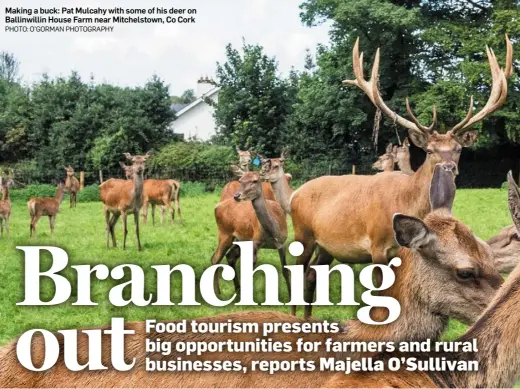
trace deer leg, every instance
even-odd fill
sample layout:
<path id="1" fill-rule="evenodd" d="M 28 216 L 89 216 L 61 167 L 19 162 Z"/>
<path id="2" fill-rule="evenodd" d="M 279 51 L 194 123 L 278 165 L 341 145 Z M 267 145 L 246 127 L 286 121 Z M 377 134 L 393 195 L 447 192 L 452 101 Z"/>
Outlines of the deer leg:
<path id="1" fill-rule="evenodd" d="M 155 214 L 156 206 L 155 204 L 151 204 L 152 210 L 152 225 L 155 226 Z"/>
<path id="2" fill-rule="evenodd" d="M 126 241 L 128 232 L 127 227 L 127 214 L 126 212 L 122 212 L 123 233 L 123 250 L 127 249 L 126 248 Z"/>
<path id="3" fill-rule="evenodd" d="M 140 239 L 139 224 L 139 211 L 135 211 L 137 212 L 134 212 L 135 228 L 135 230 L 137 243 L 137 247 L 138 251 L 142 251 Z"/>
<path id="4" fill-rule="evenodd" d="M 105 208 L 104 211 L 105 220 L 106 232 L 106 248 L 109 249 L 110 247 L 109 242 L 111 233 L 110 218 L 110 211 Z"/>
<path id="5" fill-rule="evenodd" d="M 56 215 L 52 215 L 54 216 L 49 216 L 49 220 L 51 233 L 52 235 L 54 231 L 55 220 L 56 218 Z"/>
<path id="6" fill-rule="evenodd" d="M 9 222 L 9 217 L 10 219 L 9 214 L 5 219 L 5 225 L 7 237 L 8 238 L 10 237 Z"/>
<path id="7" fill-rule="evenodd" d="M 36 225 L 39 220 L 41 216 L 39 214 L 35 214 L 32 219 L 31 221 L 31 225 L 32 231 L 34 232 L 34 236 L 37 240 L 37 236 Z"/>
<path id="8" fill-rule="evenodd" d="M 286 251 L 285 246 L 280 247 L 282 248 L 278 248 L 279 258 L 280 256 L 280 261 L 282 269 L 282 273 L 284 277 L 287 287 L 289 299 L 290 302 L 291 298 L 290 276 L 288 269 L 286 267 L 287 263 L 286 262 Z"/>
<path id="9" fill-rule="evenodd" d="M 315 239 L 309 235 L 295 229 L 295 241 L 301 242 L 303 244 L 304 248 L 303 254 L 296 259 L 296 264 L 304 266 L 304 273 L 306 271 L 310 262 L 315 249 Z M 296 315 L 297 306 L 293 305 L 291 308 L 291 314 Z"/>
<path id="10" fill-rule="evenodd" d="M 165 217 L 166 212 L 166 208 L 165 206 L 161 206 L 160 209 L 161 210 L 160 217 L 160 223 L 162 227 L 164 217 Z"/>
<path id="11" fill-rule="evenodd" d="M 307 269 L 306 274 L 305 300 L 309 305 L 305 306 L 304 318 L 305 320 L 309 319 L 312 315 L 312 306 L 311 304 L 314 297 L 315 290 L 316 286 L 316 273 L 314 269 L 309 266 Z M 318 246 L 317 252 L 315 260 L 311 265 L 330 265 L 334 258 L 321 247 Z"/>
<path id="12" fill-rule="evenodd" d="M 229 265 L 232 267 L 236 275 L 236 266 L 237 262 L 240 257 L 240 250 L 239 246 L 235 245 L 233 245 L 226 255 L 226 259 L 227 259 Z M 233 279 L 234 283 L 235 290 L 237 293 L 240 289 L 240 284 L 238 276 L 237 276 Z"/>
<path id="13" fill-rule="evenodd" d="M 117 245 L 115 233 L 115 226 L 120 216 L 120 214 L 114 213 L 111 219 L 110 220 L 109 229 L 110 227 L 110 232 L 112 239 L 113 246 L 114 248 L 118 246 Z"/>
<path id="14" fill-rule="evenodd" d="M 4 229 L 3 224 L 3 220 L 4 219 L 0 218 L 0 237 L 4 238 L 3 237 L 3 233 Z"/>
<path id="15" fill-rule="evenodd" d="M 143 224 L 147 224 L 148 205 L 148 201 L 146 200 L 144 200 L 142 208 L 143 220 Z"/>
<path id="16" fill-rule="evenodd" d="M 225 234 L 219 232 L 219 240 L 218 245 L 214 253 L 211 258 L 212 265 L 218 264 L 232 245 L 233 241 L 233 236 Z M 221 293 L 219 280 L 220 276 L 220 271 L 216 271 L 214 278 L 214 289 L 216 294 L 219 295 Z"/>
<path id="17" fill-rule="evenodd" d="M 76 208 L 77 198 L 77 192 L 73 192 L 73 207 Z"/>
<path id="18" fill-rule="evenodd" d="M 388 264 L 388 260 L 387 251 L 385 247 L 373 245 L 371 249 L 372 253 L 372 260 L 373 264 L 380 264 L 384 265 Z M 381 269 L 377 268 L 374 271 L 375 286 L 380 287 L 382 283 L 382 273 Z"/>
<path id="19" fill-rule="evenodd" d="M 166 207 L 171 215 L 171 220 L 173 225 L 174 221 L 175 211 L 171 204 L 171 202 L 169 199 L 165 199 L 167 200 L 163 201 L 165 205 L 161 207 L 162 215 L 166 213 Z M 162 218 L 161 220 L 161 225 L 162 223 Z"/>
<path id="20" fill-rule="evenodd" d="M 174 200 L 175 207 L 177 211 L 179 218 L 180 223 L 182 224 L 182 219 L 180 205 L 180 201 L 177 193 Z M 172 219 L 173 221 L 173 216 Z"/>

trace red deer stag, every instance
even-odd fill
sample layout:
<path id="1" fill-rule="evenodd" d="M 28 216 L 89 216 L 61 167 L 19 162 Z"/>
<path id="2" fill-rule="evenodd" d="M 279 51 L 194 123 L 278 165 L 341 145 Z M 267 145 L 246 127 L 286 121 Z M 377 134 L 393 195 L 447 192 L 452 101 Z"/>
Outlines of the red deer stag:
<path id="1" fill-rule="evenodd" d="M 173 201 L 181 222 L 182 224 L 182 219 L 179 196 L 180 190 L 180 183 L 172 179 L 167 180 L 144 180 L 144 187 L 145 199 L 143 205 L 143 223 L 146 224 L 147 220 L 148 203 L 152 204 L 152 221 L 155 226 L 155 211 L 156 205 L 159 205 L 161 210 L 161 217 L 160 221 L 162 225 L 165 214 L 165 208 L 167 207 L 171 210 L 172 220 L 174 223 L 175 211 L 171 206 L 172 201 Z M 126 179 L 132 179 L 132 166 L 127 166 L 121 161 L 119 165 L 123 168 Z M 165 196 L 169 193 L 168 199 L 167 201 Z"/>
<path id="2" fill-rule="evenodd" d="M 126 249 L 126 241 L 128 232 L 127 227 L 127 219 L 128 213 L 134 213 L 135 229 L 138 251 L 141 251 L 140 235 L 139 230 L 139 214 L 140 210 L 143 205 L 143 196 L 145 161 L 150 155 L 150 151 L 143 156 L 139 155 L 132 156 L 128 153 L 124 154 L 126 158 L 132 162 L 132 181 L 128 180 L 110 179 L 100 185 L 100 198 L 104 205 L 104 210 L 106 226 L 106 244 L 108 249 L 111 236 L 113 247 L 117 247 L 115 232 L 115 225 L 121 215 L 123 223 L 123 249 Z"/>
<path id="3" fill-rule="evenodd" d="M 68 192 L 70 197 L 70 208 L 76 208 L 77 194 L 80 188 L 80 184 L 74 174 L 74 170 L 69 164 L 69 167 L 63 167 L 66 171 L 66 175 L 65 188 L 66 192 Z"/>
<path id="4" fill-rule="evenodd" d="M 495 260 L 495 264 L 497 268 L 501 273 L 506 274 L 510 273 L 520 261 L 520 239 L 519 235 L 520 227 L 520 190 L 516 184 L 510 171 L 507 177 L 509 185 L 509 207 L 514 224 L 503 229 L 498 235 L 491 238 L 487 242 L 493 251 Z"/>
<path id="5" fill-rule="evenodd" d="M 60 206 L 64 196 L 65 188 L 64 184 L 60 182 L 57 187 L 57 192 L 55 198 L 31 198 L 27 204 L 29 212 L 31 218 L 30 223 L 30 237 L 34 236 L 37 239 L 36 226 L 41 216 L 48 216 L 49 218 L 51 235 L 54 231 L 55 222 L 57 213 L 59 212 Z"/>
<path id="6" fill-rule="evenodd" d="M 4 231 L 4 221 L 5 223 L 6 234 L 9 239 L 10 230 L 9 229 L 9 221 L 11 213 L 10 188 L 13 183 L 11 180 L 8 180 L 1 185 L 2 199 L 0 202 L 0 236 L 3 237 Z"/>
<path id="7" fill-rule="evenodd" d="M 237 166 L 233 166 L 235 174 L 240 177 L 240 185 L 233 198 L 219 203 L 215 209 L 215 217 L 218 229 L 218 245 L 211 259 L 213 265 L 219 263 L 225 254 L 230 265 L 234 267 L 240 255 L 239 247 L 233 244 L 233 240 L 242 241 L 254 241 L 254 258 L 255 264 L 259 248 L 266 248 L 278 250 L 284 276 L 289 290 L 289 278 L 288 271 L 284 267 L 286 263 L 284 244 L 287 238 L 287 226 L 285 214 L 279 204 L 275 201 L 266 199 L 263 193 L 263 186 L 258 173 L 245 172 Z M 219 275 L 216 273 L 214 283 L 215 291 L 220 294 Z M 238 291 L 239 286 L 235 277 L 235 287 Z M 245 203 L 241 200 L 251 200 Z"/>
<path id="8" fill-rule="evenodd" d="M 384 155 L 379 156 L 377 161 L 372 164 L 372 169 L 381 171 L 388 172 L 394 171 L 394 166 L 396 158 L 395 153 L 398 147 L 393 147 L 392 143 L 388 143 L 386 150 Z"/>
<path id="9" fill-rule="evenodd" d="M 136 359 L 136 367 L 128 372 L 116 372 L 110 364 L 110 338 L 106 337 L 103 344 L 103 364 L 110 369 L 98 374 L 88 371 L 73 372 L 67 369 L 62 357 L 50 372 L 31 372 L 22 367 L 16 358 L 16 341 L 0 349 L 0 382 L 11 387 L 227 387 L 233 388 L 250 387 L 317 387 L 335 377 L 333 372 L 303 372 L 299 370 L 274 374 L 266 372 L 167 372 L 145 372 L 145 357 L 160 363 L 178 358 L 203 361 L 224 360 L 240 361 L 246 367 L 254 360 L 280 360 L 296 362 L 303 358 L 317 362 L 320 357 L 346 358 L 353 355 L 348 353 L 297 353 L 295 344 L 301 337 L 308 341 L 324 341 L 331 337 L 335 342 L 378 341 L 422 341 L 428 339 L 437 340 L 448 325 L 448 318 L 453 317 L 468 323 L 474 322 L 488 304 L 503 281 L 493 265 L 492 257 L 488 247 L 475 238 L 470 229 L 451 215 L 448 208 L 451 202 L 435 192 L 451 181 L 444 180 L 440 185 L 432 185 L 432 211 L 423 221 L 403 215 L 396 215 L 393 225 L 402 245 L 398 252 L 403 264 L 396 270 L 396 281 L 390 288 L 379 292 L 382 296 L 393 297 L 401 303 L 401 314 L 395 322 L 378 326 L 369 325 L 356 320 L 340 323 L 340 332 L 335 334 L 315 333 L 278 333 L 272 336 L 273 341 L 290 342 L 294 351 L 283 353 L 208 353 L 191 357 L 174 351 L 166 357 L 153 353 L 144 353 L 144 338 L 150 338 L 152 342 L 157 338 L 174 343 L 179 341 L 222 342 L 232 341 L 253 342 L 259 337 L 259 333 L 181 334 L 146 334 L 144 322 L 129 323 L 126 327 L 137 333 L 125 337 L 125 356 Z M 197 319 L 209 323 L 243 322 L 260 323 L 260 332 L 265 323 L 292 323 L 303 324 L 304 320 L 284 313 L 254 311 L 226 314 Z M 33 339 L 33 363 L 38 366 L 42 365 L 44 341 L 40 335 Z M 81 355 L 86 355 L 89 342 L 85 333 L 80 332 L 78 350 Z M 375 307 L 371 316 L 374 320 L 383 321 L 388 315 L 386 308 Z M 319 324 L 318 320 L 311 319 L 314 323 Z M 442 178 L 438 171 L 437 180 Z"/>
<path id="10" fill-rule="evenodd" d="M 471 98 L 467 116 L 444 135 L 433 130 L 436 117 L 434 106 L 433 123 L 428 127 L 420 124 L 413 114 L 407 101 L 407 109 L 412 121 L 399 116 L 384 103 L 378 90 L 379 49 L 376 54 L 370 81 L 364 80 L 362 58 L 359 52 L 359 38 L 353 48 L 353 65 L 355 80 L 343 81 L 348 85 L 355 85 L 362 89 L 376 107 L 398 124 L 408 129 L 411 140 L 427 152 L 426 160 L 416 173 L 410 176 L 399 172 L 369 176 L 356 175 L 338 176 L 324 176 L 307 182 L 294 192 L 289 200 L 296 240 L 304 244 L 304 252 L 297 262 L 308 267 L 313 252 L 317 249 L 316 264 L 330 264 L 334 258 L 345 263 L 387 263 L 387 259 L 395 254 L 395 244 L 392 228 L 392 216 L 399 212 L 422 218 L 430 211 L 428 193 L 434 168 L 438 165 L 457 174 L 460 154 L 463 147 L 470 147 L 478 134 L 469 131 L 470 127 L 498 109 L 505 101 L 507 93 L 507 79 L 512 73 L 512 46 L 506 35 L 507 54 L 505 71 L 501 69 L 492 50 L 486 49 L 492 76 L 492 87 L 489 99 L 480 112 L 473 116 L 473 98 Z M 306 301 L 311 301 L 315 288 L 314 271 L 309 271 L 306 289 Z M 311 314 L 311 306 L 306 306 L 306 318 Z"/>

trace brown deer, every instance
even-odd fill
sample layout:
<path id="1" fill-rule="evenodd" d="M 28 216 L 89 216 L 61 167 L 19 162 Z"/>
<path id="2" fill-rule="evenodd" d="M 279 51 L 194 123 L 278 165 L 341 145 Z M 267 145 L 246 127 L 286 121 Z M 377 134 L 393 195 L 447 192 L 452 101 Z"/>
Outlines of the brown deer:
<path id="1" fill-rule="evenodd" d="M 167 180 L 144 180 L 144 187 L 143 218 L 143 223 L 147 225 L 147 218 L 148 204 L 152 204 L 152 224 L 155 225 L 155 211 L 156 205 L 159 205 L 161 210 L 160 219 L 161 226 L 166 212 L 166 208 L 170 209 L 172 217 L 172 223 L 174 222 L 175 212 L 171 205 L 172 201 L 173 201 L 181 222 L 182 224 L 182 218 L 179 199 L 180 185 L 178 181 L 171 179 Z M 119 162 L 124 171 L 127 180 L 131 180 L 133 175 L 132 166 L 125 165 L 123 162 Z"/>
<path id="2" fill-rule="evenodd" d="M 135 229 L 138 251 L 141 251 L 140 235 L 139 230 L 139 213 L 143 205 L 143 196 L 145 161 L 151 155 L 148 151 L 145 156 L 139 155 L 132 155 L 128 153 L 124 153 L 125 157 L 132 162 L 133 177 L 132 180 L 109 179 L 100 185 L 100 198 L 104 205 L 104 210 L 106 226 L 106 244 L 109 249 L 110 236 L 112 239 L 112 246 L 117 247 L 115 232 L 115 226 L 120 216 L 122 216 L 123 224 L 123 249 L 126 249 L 126 241 L 128 232 L 127 227 L 127 219 L 128 213 L 134 213 Z"/>
<path id="3" fill-rule="evenodd" d="M 218 264 L 225 255 L 229 264 L 234 268 L 240 255 L 239 247 L 233 245 L 233 241 L 254 241 L 254 261 L 256 264 L 258 249 L 263 248 L 276 249 L 279 253 L 283 274 L 289 290 L 289 278 L 288 271 L 284 267 L 286 263 L 284 244 L 287 238 L 287 225 L 285 215 L 280 205 L 275 201 L 266 199 L 263 193 L 263 186 L 258 173 L 250 172 L 244 172 L 239 166 L 233 166 L 235 174 L 240 177 L 240 185 L 233 198 L 219 203 L 215 209 L 215 217 L 218 229 L 218 245 L 211 259 L 213 265 Z M 215 291 L 220 294 L 219 275 L 216 273 L 214 284 Z M 235 277 L 235 289 L 239 289 L 238 280 Z M 241 200 L 251 200 L 246 202 Z"/>
<path id="4" fill-rule="evenodd" d="M 439 170 L 434 179 L 439 180 L 431 189 L 432 212 L 423 220 L 403 215 L 395 215 L 393 224 L 399 243 L 403 245 L 398 251 L 403 264 L 396 269 L 396 281 L 391 287 L 378 293 L 397 299 L 401 306 L 401 314 L 395 322 L 378 326 L 369 325 L 356 320 L 339 323 L 341 331 L 335 334 L 313 333 L 277 333 L 272 336 L 273 341 L 290 342 L 294 350 L 286 353 L 205 353 L 200 356 L 188 356 L 175 352 L 165 357 L 157 353 L 144 353 L 144 339 L 148 337 L 153 341 L 157 338 L 175 343 L 179 341 L 254 341 L 259 337 L 258 333 L 229 334 L 195 334 L 189 331 L 185 334 L 146 334 L 144 322 L 127 324 L 126 328 L 137 332 L 125 337 L 125 356 L 136 359 L 136 367 L 128 372 L 116 372 L 110 364 L 110 339 L 106 335 L 103 340 L 103 364 L 110 369 L 99 373 L 89 371 L 73 372 L 67 369 L 61 357 L 50 372 L 33 373 L 20 366 L 16 356 L 16 341 L 0 349 L 0 382 L 11 387 L 230 387 L 317 387 L 336 377 L 334 373 L 317 371 L 309 372 L 296 371 L 271 374 L 264 372 L 157 372 L 145 372 L 145 357 L 155 361 L 182 359 L 209 361 L 218 360 L 240 361 L 246 366 L 253 360 L 275 360 L 298 361 L 302 358 L 316 361 L 321 357 L 348 357 L 349 353 L 297 353 L 295 346 L 298 339 L 324 342 L 327 337 L 339 342 L 372 341 L 420 341 L 428 339 L 437 340 L 448 325 L 448 318 L 453 317 L 468 323 L 474 322 L 485 308 L 503 281 L 494 267 L 489 247 L 475 238 L 469 228 L 452 216 L 449 209 L 453 200 L 446 200 L 443 190 L 453 195 L 452 184 Z M 301 318 L 278 312 L 253 311 L 232 313 L 196 319 L 200 322 L 257 322 L 261 326 L 267 323 L 304 323 Z M 33 340 L 33 364 L 40 366 L 43 359 L 43 339 L 36 336 Z M 374 320 L 383 321 L 388 315 L 386 308 L 375 307 L 371 316 Z M 79 333 L 79 354 L 86 355 L 88 348 L 88 339 L 84 333 Z"/>
<path id="5" fill-rule="evenodd" d="M 399 170 L 405 174 L 410 175 L 414 174 L 414 170 L 411 168 L 410 157 L 410 153 L 409 149 L 410 145 L 408 138 L 405 138 L 402 144 L 396 149 L 394 153 L 395 159 L 399 168 Z"/>
<path id="6" fill-rule="evenodd" d="M 392 144 L 393 143 L 389 143 L 384 154 L 378 157 L 377 161 L 372 164 L 372 169 L 382 171 L 389 172 L 394 171 L 395 157 L 396 157 L 394 148 Z"/>
<path id="7" fill-rule="evenodd" d="M 50 197 L 44 198 L 31 198 L 27 204 L 29 212 L 31 218 L 30 223 L 30 237 L 34 237 L 37 238 L 36 225 L 42 216 L 48 216 L 49 219 L 51 235 L 54 231 L 56 216 L 60 209 L 60 206 L 64 196 L 65 188 L 64 184 L 60 182 L 57 187 L 56 195 L 54 198 Z"/>
<path id="8" fill-rule="evenodd" d="M 516 184 L 510 171 L 507 177 L 509 185 L 509 207 L 514 224 L 503 229 L 498 235 L 491 238 L 487 242 L 493 251 L 495 260 L 495 264 L 497 268 L 501 273 L 506 274 L 510 273 L 520 261 L 520 239 L 519 235 L 520 221 L 520 190 Z"/>
<path id="9" fill-rule="evenodd" d="M 355 85 L 362 89 L 376 106 L 398 124 L 408 129 L 411 140 L 427 152 L 426 160 L 414 175 L 408 175 L 397 172 L 367 176 L 358 175 L 336 176 L 325 176 L 309 181 L 296 190 L 288 200 L 295 233 L 295 240 L 304 244 L 304 252 L 297 262 L 308 267 L 313 252 L 317 249 L 316 264 L 330 264 L 334 258 L 345 263 L 387 263 L 387 259 L 395 253 L 395 244 L 392 229 L 392 216 L 399 212 L 422 218 L 431 210 L 427 195 L 434 170 L 437 164 L 457 175 L 460 154 L 463 147 L 470 147 L 478 135 L 468 129 L 499 108 L 505 101 L 507 93 L 507 78 L 512 74 L 512 46 L 506 35 L 507 54 L 505 71 L 501 69 L 492 50 L 486 48 L 492 75 L 492 87 L 489 99 L 480 112 L 473 116 L 473 98 L 466 117 L 444 135 L 433 130 L 436 119 L 436 111 L 434 106 L 433 123 L 428 127 L 420 124 L 413 114 L 407 100 L 407 109 L 412 121 L 399 116 L 384 104 L 377 88 L 379 63 L 379 49 L 376 54 L 370 81 L 364 80 L 362 58 L 359 52 L 359 38 L 353 48 L 353 68 L 356 79 L 343 82 L 348 85 Z M 311 300 L 315 287 L 313 271 L 309 271 L 306 289 L 307 301 Z M 311 314 L 311 305 L 306 307 L 306 318 Z M 381 276 L 376 272 L 376 279 Z"/>
<path id="10" fill-rule="evenodd" d="M 8 180 L 1 185 L 2 199 L 0 202 L 0 236 L 3 237 L 4 231 L 4 221 L 5 223 L 6 234 L 9 239 L 10 230 L 9 229 L 9 221 L 11 213 L 10 188 L 13 183 L 11 180 Z"/>
<path id="11" fill-rule="evenodd" d="M 77 194 L 80 188 L 80 184 L 75 175 L 74 169 L 69 165 L 69 167 L 63 167 L 66 171 L 66 175 L 65 188 L 66 192 L 69 192 L 70 198 L 70 208 L 76 208 Z"/>
<path id="12" fill-rule="evenodd" d="M 249 166 L 251 162 L 252 158 L 252 149 L 250 148 L 247 150 L 243 151 L 236 145 L 236 150 L 238 154 L 239 158 L 239 163 L 238 165 L 241 170 L 245 172 L 249 171 Z M 230 182 L 226 184 L 222 190 L 220 198 L 220 202 L 229 199 L 233 198 L 234 194 L 236 193 L 240 186 L 240 182 L 236 180 Z M 271 186 L 267 183 L 263 183 L 263 189 L 264 197 L 269 200 L 276 200 L 272 190 Z M 231 165 L 232 172 L 235 172 L 235 165 Z"/>
<path id="13" fill-rule="evenodd" d="M 291 214 L 290 199 L 294 191 L 290 185 L 290 174 L 284 172 L 284 165 L 289 153 L 286 148 L 283 148 L 279 158 L 267 158 L 260 155 L 262 166 L 260 171 L 260 175 L 262 179 L 268 182 L 273 189 L 275 199 L 282 207 L 286 214 Z"/>

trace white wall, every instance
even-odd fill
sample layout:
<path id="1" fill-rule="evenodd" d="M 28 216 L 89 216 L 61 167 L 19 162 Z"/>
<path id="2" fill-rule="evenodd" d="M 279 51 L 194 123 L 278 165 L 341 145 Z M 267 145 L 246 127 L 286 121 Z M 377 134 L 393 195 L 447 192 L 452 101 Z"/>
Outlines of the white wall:
<path id="1" fill-rule="evenodd" d="M 203 101 L 197 105 L 178 117 L 172 124 L 173 132 L 179 134 L 184 134 L 184 139 L 187 140 L 192 137 L 196 137 L 201 140 L 209 140 L 216 133 L 215 128 L 215 122 L 213 116 L 214 108 Z M 209 98 L 217 104 L 218 98 L 218 91 Z"/>

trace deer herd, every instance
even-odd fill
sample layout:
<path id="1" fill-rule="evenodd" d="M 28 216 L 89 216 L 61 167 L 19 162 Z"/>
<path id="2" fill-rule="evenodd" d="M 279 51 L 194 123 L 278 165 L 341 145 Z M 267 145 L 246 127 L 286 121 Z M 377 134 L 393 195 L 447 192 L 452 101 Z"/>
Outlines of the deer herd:
<path id="1" fill-rule="evenodd" d="M 514 223 L 486 242 L 474 235 L 470 228 L 452 215 L 459 159 L 463 148 L 472 146 L 478 135 L 469 128 L 503 106 L 507 95 L 507 80 L 512 74 L 512 46 L 506 35 L 507 52 L 504 69 L 500 67 L 493 51 L 486 47 L 492 78 L 489 100 L 475 114 L 472 97 L 465 118 L 444 134 L 435 130 L 437 115 L 434 105 L 431 126 L 422 125 L 415 116 L 407 99 L 406 107 L 410 120 L 398 115 L 385 104 L 378 89 L 379 49 L 376 53 L 370 79 L 366 80 L 363 73 L 363 54 L 359 52 L 359 39 L 353 47 L 353 79 L 342 83 L 360 88 L 380 111 L 408 131 L 408 137 L 397 146 L 389 145 L 372 167 L 383 172 L 373 175 L 324 176 L 308 181 L 295 190 L 291 186 L 291 176 L 283 170 L 289 153 L 283 149 L 279 158 L 267 158 L 257 153 L 261 163 L 260 171 L 249 171 L 254 151 L 238 149 L 239 164 L 230 166 L 237 179 L 226 185 L 215 208 L 218 242 L 210 264 L 219 264 L 224 257 L 234 269 L 241 255 L 235 241 L 253 241 L 255 265 L 260 248 L 277 250 L 288 291 L 291 279 L 286 268 L 287 216 L 292 220 L 294 239 L 304 246 L 296 262 L 305 269 L 305 301 L 313 301 L 316 285 L 316 273 L 310 265 L 329 265 L 333 260 L 353 264 L 366 263 L 385 264 L 396 255 L 402 260 L 393 286 L 378 293 L 396 298 L 401 304 L 400 318 L 389 324 L 374 327 L 355 320 L 345 321 L 339 334 L 277 334 L 276 339 L 294 344 L 300 339 L 322 341 L 331 337 L 337 341 L 407 341 L 438 340 L 452 317 L 472 326 L 459 340 L 477 339 L 478 351 L 474 356 L 481 364 L 478 372 L 391 371 L 349 374 L 320 371 L 306 372 L 292 371 L 276 374 L 261 372 L 176 372 L 146 373 L 144 367 L 145 357 L 164 358 L 158 353 L 145 353 L 142 346 L 147 336 L 142 321 L 128 324 L 135 334 L 127 337 L 128 358 L 136 358 L 136 366 L 132 371 L 72 372 L 65 369 L 62 358 L 50 373 L 29 372 L 16 363 L 15 342 L 0 349 L 0 383 L 12 387 L 392 387 L 511 387 L 520 374 L 520 332 L 516 329 L 520 318 L 520 223 L 520 191 L 510 171 L 508 175 L 508 206 Z M 173 180 L 143 180 L 147 155 L 124 155 L 131 165 L 122 164 L 127 180 L 109 179 L 100 186 L 100 197 L 104 204 L 107 247 L 116 246 L 115 225 L 121 215 L 123 223 L 123 249 L 126 245 L 128 213 L 134 215 L 137 246 L 140 251 L 139 216 L 141 208 L 145 224 L 148 204 L 152 205 L 152 221 L 158 204 L 161 208 L 161 221 L 166 208 L 174 215 L 173 201 L 180 217 L 178 182 Z M 36 198 L 29 201 L 32 236 L 40 216 L 49 216 L 52 229 L 65 190 L 71 193 L 71 207 L 75 206 L 78 188 L 73 169 L 69 166 L 65 185 L 59 185 L 56 198 Z M 198 319 L 209 322 L 253 322 L 260 323 L 317 321 L 312 316 L 312 305 L 306 305 L 303 318 L 297 318 L 294 305 L 289 313 L 260 311 L 231 313 Z M 232 354 L 208 353 L 199 356 L 201 360 L 232 359 L 247 364 L 251 359 L 297 361 L 303 356 L 295 351 L 287 353 Z M 258 334 L 161 334 L 162 341 L 214 341 L 230 339 L 254 341 Z M 9 233 L 10 200 L 9 191 L 12 181 L 2 184 L 3 199 L 0 203 L 0 226 Z M 427 152 L 424 163 L 414 172 L 410 163 L 410 142 Z M 34 364 L 42 363 L 43 338 L 34 338 Z M 88 354 L 88 338 L 81 334 L 77 348 L 82 356 Z M 374 308 L 371 316 L 383 322 L 388 313 L 386 308 Z M 109 366 L 110 343 L 104 342 L 104 365 Z M 305 356 L 314 360 L 330 356 L 323 351 Z M 335 358 L 360 357 L 350 353 L 335 353 Z M 214 283 L 215 293 L 220 293 L 219 277 L 216 273 Z M 420 354 L 417 358 L 424 359 L 438 354 Z M 375 283 L 381 283 L 381 274 L 375 273 Z M 385 359 L 393 356 L 374 354 L 375 358 Z M 185 357 L 174 352 L 169 358 Z M 509 274 L 506 282 L 500 274 Z"/>

